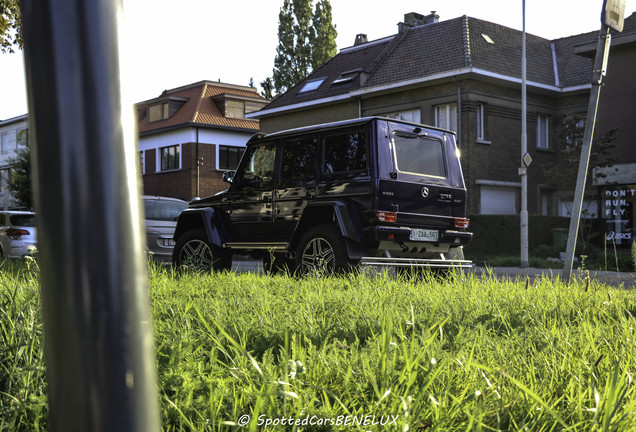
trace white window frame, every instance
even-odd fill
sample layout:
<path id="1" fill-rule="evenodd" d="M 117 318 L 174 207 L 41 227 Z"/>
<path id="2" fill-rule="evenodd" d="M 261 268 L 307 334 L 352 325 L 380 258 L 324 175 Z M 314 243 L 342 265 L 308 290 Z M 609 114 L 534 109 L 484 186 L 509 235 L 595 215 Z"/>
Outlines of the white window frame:
<path id="1" fill-rule="evenodd" d="M 457 133 L 458 126 L 457 121 L 457 103 L 450 103 L 446 104 L 435 105 L 435 123 L 436 127 L 450 130 Z M 452 113 L 454 109 L 454 122 Z M 445 124 L 441 124 L 443 119 Z"/>
<path id="2" fill-rule="evenodd" d="M 537 149 L 541 149 L 545 150 L 549 149 L 549 116 L 542 114 L 537 114 L 537 129 L 536 127 L 537 136 L 536 145 Z"/>
<path id="3" fill-rule="evenodd" d="M 483 141 L 486 139 L 485 136 L 485 105 L 480 103 L 477 107 L 477 139 Z"/>
<path id="4" fill-rule="evenodd" d="M 303 86 L 298 92 L 298 94 L 310 92 L 315 91 L 319 88 L 326 79 L 326 77 L 321 78 L 308 81 L 303 85 Z"/>
<path id="5" fill-rule="evenodd" d="M 7 154 L 9 151 L 9 133 L 3 133 L 1 134 L 0 135 L 0 152 L 3 154 Z"/>
<path id="6" fill-rule="evenodd" d="M 141 172 L 142 175 L 145 174 L 145 154 L 144 150 L 140 150 L 139 153 L 140 172 Z"/>

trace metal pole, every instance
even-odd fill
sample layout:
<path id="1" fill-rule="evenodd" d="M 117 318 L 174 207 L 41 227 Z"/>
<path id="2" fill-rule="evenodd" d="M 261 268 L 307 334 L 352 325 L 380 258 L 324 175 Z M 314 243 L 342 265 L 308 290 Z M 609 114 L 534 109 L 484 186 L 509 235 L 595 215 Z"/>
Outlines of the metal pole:
<path id="1" fill-rule="evenodd" d="M 599 33 L 596 55 L 594 65 L 592 86 L 586 119 L 586 122 L 575 192 L 571 215 L 563 272 L 563 277 L 566 281 L 570 281 L 572 270 L 577 238 L 581 215 L 592 144 L 602 81 L 606 71 L 607 64 L 611 42 L 610 28 L 604 24 Z"/>
<path id="2" fill-rule="evenodd" d="M 524 157 L 527 152 L 527 96 L 526 73 L 527 66 L 526 59 L 526 36 L 525 13 L 525 0 L 522 3 L 523 38 L 522 45 L 522 122 L 521 145 L 521 168 L 520 172 L 521 180 L 521 201 L 520 224 L 520 264 L 521 268 L 527 268 L 529 265 L 528 248 L 528 220 L 527 197 L 527 167 L 524 166 Z"/>
<path id="3" fill-rule="evenodd" d="M 41 292 L 48 388 L 49 414 L 48 429 L 55 432 L 92 431 L 159 431 L 160 426 L 145 263 L 143 254 L 134 135 L 134 128 L 124 128 L 123 118 L 132 117 L 132 106 L 122 115 L 119 73 L 118 22 L 122 9 L 121 1 L 87 0 L 23 0 L 22 5 L 26 70 L 32 140 L 35 202 L 38 218 L 38 238 L 40 246 Z"/>

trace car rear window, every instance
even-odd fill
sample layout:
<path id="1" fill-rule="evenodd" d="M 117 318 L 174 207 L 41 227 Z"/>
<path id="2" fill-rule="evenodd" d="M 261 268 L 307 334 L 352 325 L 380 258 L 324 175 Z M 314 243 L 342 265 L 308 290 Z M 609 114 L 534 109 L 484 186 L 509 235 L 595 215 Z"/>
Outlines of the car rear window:
<path id="1" fill-rule="evenodd" d="M 35 216 L 33 215 L 11 215 L 10 218 L 10 225 L 15 226 L 31 227 L 35 227 Z"/>
<path id="2" fill-rule="evenodd" d="M 146 219 L 150 220 L 169 221 L 176 221 L 181 211 L 188 207 L 188 204 L 184 202 L 161 200 L 144 200 Z"/>
<path id="3" fill-rule="evenodd" d="M 446 177 L 446 168 L 443 143 L 439 140 L 419 135 L 411 135 L 398 133 L 394 133 L 393 138 L 397 167 L 400 172 L 412 173 L 416 174 L 439 177 Z"/>

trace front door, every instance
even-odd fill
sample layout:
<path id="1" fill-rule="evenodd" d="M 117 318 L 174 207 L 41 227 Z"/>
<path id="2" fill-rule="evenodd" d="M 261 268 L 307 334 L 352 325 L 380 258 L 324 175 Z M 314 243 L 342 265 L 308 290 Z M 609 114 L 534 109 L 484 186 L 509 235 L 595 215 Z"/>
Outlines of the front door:
<path id="1" fill-rule="evenodd" d="M 234 242 L 249 243 L 258 243 L 272 240 L 273 232 L 273 193 L 276 147 L 274 143 L 269 143 L 251 147 L 247 150 L 230 189 L 231 203 L 230 215 L 235 232 Z"/>

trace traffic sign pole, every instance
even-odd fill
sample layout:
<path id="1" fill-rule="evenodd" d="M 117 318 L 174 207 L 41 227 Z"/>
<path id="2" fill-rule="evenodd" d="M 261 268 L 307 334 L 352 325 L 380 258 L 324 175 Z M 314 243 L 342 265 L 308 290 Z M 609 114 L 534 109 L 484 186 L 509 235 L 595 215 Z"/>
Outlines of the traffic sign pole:
<path id="1" fill-rule="evenodd" d="M 586 120 L 586 124 L 582 147 L 575 192 L 571 215 L 563 272 L 563 277 L 566 281 L 570 280 L 572 271 L 577 238 L 581 215 L 592 144 L 602 81 L 605 75 L 611 41 L 610 28 L 604 23 L 599 34 L 593 72 L 593 78 L 592 87 Z"/>

